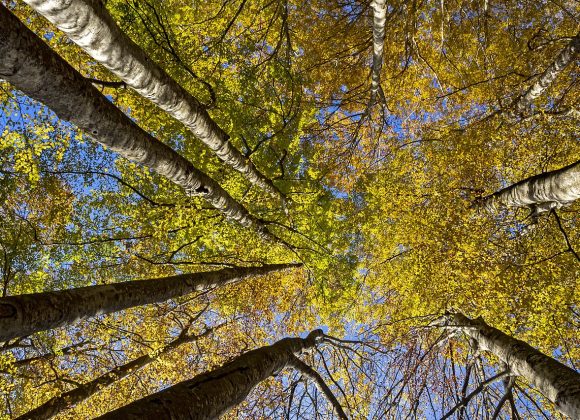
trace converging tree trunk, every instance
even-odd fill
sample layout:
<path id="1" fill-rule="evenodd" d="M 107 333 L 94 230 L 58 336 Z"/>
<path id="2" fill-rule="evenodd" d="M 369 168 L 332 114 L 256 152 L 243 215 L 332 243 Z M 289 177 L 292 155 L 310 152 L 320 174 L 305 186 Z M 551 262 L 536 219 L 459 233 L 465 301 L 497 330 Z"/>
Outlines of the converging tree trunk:
<path id="1" fill-rule="evenodd" d="M 383 61 L 384 40 L 385 36 L 386 12 L 387 9 L 386 0 L 372 0 L 371 7 L 373 11 L 373 55 L 371 79 L 371 93 L 370 106 L 374 104 L 380 88 L 380 77 Z"/>
<path id="2" fill-rule="evenodd" d="M 253 216 L 212 179 L 193 166 L 193 164 L 169 147 L 144 131 L 110 102 L 88 81 L 15 17 L 10 11 L 0 3 L 0 76 L 31 97 L 47 105 L 60 117 L 71 122 L 86 132 L 91 138 L 128 159 L 152 169 L 184 189 L 190 195 L 200 195 L 229 218 L 238 222 L 246 227 L 253 227 L 264 237 L 276 241 L 262 222 Z"/>
<path id="3" fill-rule="evenodd" d="M 579 161 L 560 169 L 536 175 L 521 181 L 508 187 L 502 189 L 482 199 L 479 204 L 490 211 L 494 211 L 498 206 L 515 207 L 530 207 L 535 214 L 555 208 L 559 208 L 569 204 L 580 198 L 580 161 Z"/>
<path id="4" fill-rule="evenodd" d="M 513 112 L 517 114 L 522 114 L 530 108 L 533 101 L 539 97 L 553 82 L 556 78 L 574 59 L 580 50 L 580 33 L 573 37 L 568 45 L 562 50 L 555 60 L 539 77 L 528 89 L 523 95 L 518 98 L 513 106 Z"/>
<path id="5" fill-rule="evenodd" d="M 108 372 L 69 391 L 65 392 L 50 399 L 40 406 L 16 418 L 16 420 L 43 420 L 51 418 L 81 402 L 86 400 L 103 388 L 111 385 L 153 362 L 164 355 L 184 344 L 193 342 L 208 335 L 213 332 L 213 329 L 207 329 L 202 333 L 197 335 L 188 333 L 186 329 L 174 340 L 153 355 L 146 354 L 115 368 Z"/>
<path id="6" fill-rule="evenodd" d="M 157 420 L 165 418 L 191 420 L 197 419 L 204 420 L 217 418 L 236 405 L 242 402 L 257 384 L 288 366 L 292 358 L 306 350 L 313 349 L 323 335 L 322 330 L 314 330 L 305 338 L 285 338 L 269 346 L 265 346 L 245 353 L 227 364 L 210 372 L 198 375 L 192 379 L 182 382 L 99 417 L 102 420 L 124 419 Z"/>
<path id="7" fill-rule="evenodd" d="M 487 324 L 480 318 L 473 320 L 460 313 L 452 313 L 445 316 L 443 322 L 446 328 L 459 330 L 478 342 L 479 349 L 491 352 L 507 365 L 511 373 L 523 377 L 553 403 L 560 412 L 574 419 L 580 418 L 580 374 L 572 369 L 535 349 L 523 341 L 518 340 Z"/>
<path id="8" fill-rule="evenodd" d="M 243 174 L 250 182 L 277 197 L 284 198 L 283 194 L 274 186 L 272 182 L 257 170 L 250 160 L 244 157 L 230 142 L 228 136 L 209 115 L 201 103 L 174 80 L 160 67 L 149 58 L 144 51 L 129 38 L 116 24 L 104 6 L 105 2 L 97 0 L 24 0 L 54 24 L 90 55 L 141 95 L 154 103 L 183 124 L 221 159 Z"/>
<path id="9" fill-rule="evenodd" d="M 28 294 L 0 298 L 0 342 L 28 335 L 32 333 L 62 326 L 93 316 L 114 312 L 133 307 L 160 302 L 197 291 L 203 291 L 222 286 L 251 276 L 255 276 L 299 266 L 301 264 L 274 264 L 260 267 L 247 267 L 229 268 L 216 271 L 178 275 L 157 279 L 139 280 L 103 285 L 90 286 L 59 291 Z"/>

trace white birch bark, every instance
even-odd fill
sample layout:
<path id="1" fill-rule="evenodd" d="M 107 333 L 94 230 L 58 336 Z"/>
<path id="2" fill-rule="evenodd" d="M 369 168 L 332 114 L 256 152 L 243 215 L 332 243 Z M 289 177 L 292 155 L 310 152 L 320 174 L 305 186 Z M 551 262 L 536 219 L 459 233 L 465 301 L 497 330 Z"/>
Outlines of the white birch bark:
<path id="1" fill-rule="evenodd" d="M 197 291 L 203 291 L 241 280 L 250 276 L 257 276 L 298 266 L 295 264 L 275 264 L 259 267 L 249 267 L 229 268 L 215 271 L 177 275 L 163 278 L 132 281 L 83 287 L 66 290 L 10 296 L 0 298 L 0 341 L 5 341 L 37 332 L 71 324 L 89 317 L 110 313 L 133 307 L 162 302 Z"/>
<path id="2" fill-rule="evenodd" d="M 534 84 L 532 84 L 524 94 L 518 98 L 513 106 L 513 112 L 516 114 L 524 114 L 531 106 L 533 101 L 539 97 L 553 82 L 560 73 L 573 61 L 580 50 L 580 34 L 579 32 L 560 53 L 555 60 L 539 77 Z"/>
<path id="3" fill-rule="evenodd" d="M 567 366 L 533 348 L 526 343 L 509 336 L 501 331 L 488 325 L 480 318 L 473 320 L 459 313 L 454 313 L 446 316 L 445 324 L 447 328 L 460 330 L 478 342 L 479 348 L 490 352 L 507 364 L 513 374 L 523 377 L 553 403 L 560 412 L 574 419 L 580 419 L 580 374 Z"/>
<path id="4" fill-rule="evenodd" d="M 373 57 L 371 75 L 371 92 L 370 107 L 374 104 L 380 88 L 380 77 L 383 61 L 384 40 L 385 36 L 386 13 L 387 9 L 386 0 L 372 0 L 371 7 L 373 11 Z"/>
<path id="5" fill-rule="evenodd" d="M 554 171 L 548 172 L 530 177 L 510 186 L 502 189 L 482 199 L 479 204 L 490 211 L 495 211 L 499 206 L 514 207 L 530 207 L 535 214 L 547 211 L 553 208 L 560 208 L 569 204 L 580 198 L 580 161 Z"/>
<path id="6" fill-rule="evenodd" d="M 188 195 L 200 195 L 228 218 L 239 223 L 243 226 L 255 228 L 263 237 L 276 241 L 261 221 L 254 217 L 211 178 L 193 166 L 193 164 L 172 149 L 143 130 L 111 103 L 88 81 L 23 24 L 8 10 L 0 3 L 0 77 L 6 80 L 32 98 L 43 103 L 53 110 L 60 118 L 71 122 L 86 132 L 92 139 L 132 161 L 150 168 L 184 189 Z"/>
<path id="7" fill-rule="evenodd" d="M 293 357 L 316 346 L 323 334 L 322 330 L 314 330 L 305 338 L 285 338 L 269 346 L 262 347 L 243 354 L 227 364 L 213 371 L 201 374 L 188 381 L 181 382 L 171 387 L 146 397 L 99 417 L 100 420 L 134 419 L 145 420 L 158 420 L 168 418 L 175 420 L 201 420 L 216 419 L 227 411 L 243 401 L 255 386 L 264 380 L 288 366 Z"/>
<path id="8" fill-rule="evenodd" d="M 90 55 L 142 96 L 148 99 L 186 126 L 192 133 L 213 151 L 223 161 L 244 175 L 251 183 L 284 200 L 284 195 L 274 186 L 272 182 L 257 170 L 251 161 L 242 155 L 231 143 L 228 136 L 210 116 L 199 101 L 176 82 L 118 27 L 101 0 L 24 0 L 31 6 L 66 34 Z"/>

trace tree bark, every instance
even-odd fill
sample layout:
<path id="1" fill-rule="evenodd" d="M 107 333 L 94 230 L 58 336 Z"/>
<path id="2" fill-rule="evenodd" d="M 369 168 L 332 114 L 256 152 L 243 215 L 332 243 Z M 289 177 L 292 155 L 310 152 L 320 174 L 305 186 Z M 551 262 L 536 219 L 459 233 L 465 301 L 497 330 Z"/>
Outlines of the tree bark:
<path id="1" fill-rule="evenodd" d="M 383 61 L 384 40 L 385 36 L 386 12 L 387 9 L 386 0 L 372 0 L 371 7 L 373 11 L 373 56 L 371 78 L 371 92 L 370 107 L 374 104 L 380 88 L 380 77 Z"/>
<path id="2" fill-rule="evenodd" d="M 132 161 L 150 168 L 184 189 L 188 195 L 200 195 L 228 218 L 237 222 L 246 227 L 253 227 L 264 237 L 276 241 L 261 221 L 253 216 L 212 179 L 200 171 L 190 162 L 172 149 L 143 130 L 110 102 L 88 81 L 15 17 L 10 11 L 0 3 L 0 76 L 32 98 L 41 102 L 49 107 L 61 118 L 71 122 L 86 132 L 94 140 Z"/>
<path id="3" fill-rule="evenodd" d="M 515 207 L 530 207 L 536 213 L 547 211 L 553 208 L 559 208 L 569 204 L 580 198 L 580 161 L 579 161 L 560 169 L 533 176 L 496 192 L 480 200 L 480 205 L 490 211 L 496 210 L 498 206 Z"/>
<path id="4" fill-rule="evenodd" d="M 0 341 L 5 341 L 37 332 L 70 324 L 85 318 L 114 312 L 133 307 L 160 302 L 197 291 L 202 291 L 221 286 L 252 276 L 261 275 L 294 267 L 301 264 L 274 264 L 260 267 L 247 267 L 229 268 L 216 271 L 178 275 L 156 279 L 139 280 L 103 285 L 90 286 L 59 291 L 19 295 L 0 298 Z"/>
<path id="5" fill-rule="evenodd" d="M 251 161 L 243 156 L 230 142 L 228 136 L 209 115 L 202 104 L 174 80 L 159 66 L 150 59 L 143 50 L 121 31 L 100 0 L 24 0 L 32 7 L 54 24 L 90 55 L 142 96 L 150 100 L 184 125 L 222 160 L 244 175 L 250 182 L 277 197 L 284 199 L 284 195 L 274 186 L 272 182 L 257 170 Z"/>
<path id="6" fill-rule="evenodd" d="M 509 336 L 499 330 L 488 325 L 480 318 L 473 320 L 460 313 L 453 313 L 446 316 L 445 324 L 447 328 L 458 329 L 478 342 L 479 347 L 492 353 L 501 360 L 506 363 L 512 373 L 523 377 L 553 403 L 560 412 L 574 419 L 580 418 L 580 374 L 572 369 L 535 349 L 526 343 Z"/>
<path id="7" fill-rule="evenodd" d="M 322 330 L 314 330 L 305 338 L 285 338 L 269 346 L 262 347 L 244 354 L 236 358 L 232 362 L 210 372 L 199 375 L 190 380 L 182 382 L 99 417 L 102 420 L 130 419 L 157 420 L 165 418 L 191 420 L 197 419 L 204 420 L 217 418 L 236 405 L 242 402 L 257 384 L 288 366 L 292 357 L 314 347 L 323 334 Z"/>
<path id="8" fill-rule="evenodd" d="M 513 112 L 516 114 L 524 114 L 531 106 L 533 101 L 539 97 L 553 82 L 556 78 L 574 59 L 580 50 L 580 34 L 579 32 L 560 53 L 552 64 L 542 73 L 534 84 L 532 84 L 524 94 L 517 99 L 513 106 Z"/>
<path id="9" fill-rule="evenodd" d="M 16 420 L 44 420 L 52 418 L 67 409 L 86 400 L 103 388 L 109 386 L 158 359 L 162 355 L 166 354 L 184 344 L 193 342 L 211 333 L 214 329 L 207 329 L 202 333 L 197 335 L 193 334 L 187 334 L 186 330 L 181 333 L 177 338 L 165 346 L 160 351 L 153 355 L 146 354 L 115 368 L 108 372 L 78 387 L 54 397 L 38 407 L 16 418 Z"/>

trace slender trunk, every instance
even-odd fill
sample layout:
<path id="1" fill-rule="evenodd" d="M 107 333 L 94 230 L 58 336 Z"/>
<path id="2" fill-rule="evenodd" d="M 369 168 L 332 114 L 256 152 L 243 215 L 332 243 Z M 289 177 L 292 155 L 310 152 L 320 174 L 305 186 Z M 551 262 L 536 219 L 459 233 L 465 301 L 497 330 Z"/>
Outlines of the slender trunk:
<path id="1" fill-rule="evenodd" d="M 252 184 L 260 187 L 274 196 L 284 198 L 283 194 L 274 186 L 272 182 L 257 170 L 250 160 L 244 157 L 230 142 L 228 136 L 209 115 L 202 104 L 175 81 L 159 66 L 150 59 L 143 50 L 121 31 L 100 0 L 24 0 L 31 6 L 64 32 L 90 55 L 141 95 L 148 99 L 182 123 L 223 161 L 242 173 Z"/>
<path id="2" fill-rule="evenodd" d="M 447 327 L 460 330 L 478 342 L 479 347 L 492 353 L 502 361 L 506 363 L 512 373 L 523 377 L 553 403 L 560 412 L 574 419 L 580 418 L 580 374 L 572 369 L 535 349 L 523 341 L 514 338 L 488 325 L 480 318 L 473 320 L 459 313 L 447 315 Z"/>
<path id="3" fill-rule="evenodd" d="M 580 198 L 580 161 L 557 170 L 533 176 L 496 192 L 482 199 L 479 204 L 490 211 L 495 210 L 498 206 L 515 207 L 530 207 L 537 213 L 555 208 L 559 208 L 569 204 Z"/>
<path id="4" fill-rule="evenodd" d="M 208 329 L 199 335 L 189 334 L 185 331 L 154 355 L 146 354 L 115 368 L 108 372 L 76 388 L 52 398 L 40 406 L 18 417 L 16 420 L 44 420 L 52 418 L 67 409 L 86 400 L 102 389 L 126 377 L 133 372 L 144 367 L 156 360 L 161 356 L 166 354 L 184 344 L 193 342 L 211 333 L 214 329 Z"/>
<path id="5" fill-rule="evenodd" d="M 517 114 L 522 114 L 529 109 L 533 101 L 541 95 L 553 82 L 556 78 L 574 59 L 580 50 L 580 34 L 579 32 L 560 53 L 552 64 L 541 74 L 537 80 L 521 97 L 517 98 L 515 103 L 513 105 L 513 112 Z"/>
<path id="6" fill-rule="evenodd" d="M 318 389 L 322 392 L 333 407 L 336 412 L 339 419 L 344 420 L 349 420 L 338 400 L 318 372 L 298 358 L 294 356 L 289 360 L 289 366 L 291 366 L 300 372 L 304 376 L 314 381 Z"/>
<path id="7" fill-rule="evenodd" d="M 59 291 L 19 295 L 0 298 L 0 341 L 6 341 L 13 338 L 25 336 L 36 332 L 50 329 L 73 323 L 79 320 L 98 315 L 114 312 L 133 307 L 160 302 L 197 291 L 202 291 L 221 286 L 252 276 L 261 275 L 297 266 L 297 264 L 274 264 L 260 267 L 248 267 L 230 268 L 208 272 L 178 275 L 156 279 L 139 280 L 103 285 L 90 286 Z"/>
<path id="8" fill-rule="evenodd" d="M 288 366 L 292 357 L 306 350 L 313 348 L 323 334 L 322 330 L 314 330 L 305 338 L 285 338 L 269 346 L 262 347 L 243 354 L 227 364 L 213 371 L 198 375 L 190 380 L 179 383 L 171 387 L 146 397 L 106 414 L 98 419 L 104 420 L 123 419 L 158 420 L 164 418 L 191 420 L 197 419 L 204 420 L 217 418 L 236 405 L 242 402 L 257 384 Z"/>
<path id="9" fill-rule="evenodd" d="M 386 15 L 387 6 L 386 5 L 386 0 L 373 0 L 371 7 L 373 11 L 373 55 L 371 79 L 371 93 L 370 106 L 374 104 L 380 88 L 380 77 L 383 61 L 383 54 L 385 33 Z"/>
<path id="10" fill-rule="evenodd" d="M 53 360 L 55 358 L 59 355 L 67 355 L 72 353 L 78 348 L 83 346 L 89 342 L 84 340 L 80 342 L 60 349 L 59 348 L 58 352 L 53 352 L 14 361 L 11 365 L 12 366 L 18 369 L 28 365 L 36 361 L 42 360 L 47 361 Z"/>
<path id="11" fill-rule="evenodd" d="M 29 96 L 47 105 L 61 118 L 71 122 L 86 132 L 96 141 L 132 161 L 150 168 L 184 189 L 190 195 L 200 195 L 229 218 L 238 222 L 245 227 L 253 227 L 264 237 L 275 240 L 261 221 L 254 217 L 239 203 L 235 200 L 212 179 L 194 167 L 193 164 L 166 145 L 144 131 L 103 96 L 96 88 L 15 17 L 10 11 L 0 3 L 0 77 L 6 80 Z"/>

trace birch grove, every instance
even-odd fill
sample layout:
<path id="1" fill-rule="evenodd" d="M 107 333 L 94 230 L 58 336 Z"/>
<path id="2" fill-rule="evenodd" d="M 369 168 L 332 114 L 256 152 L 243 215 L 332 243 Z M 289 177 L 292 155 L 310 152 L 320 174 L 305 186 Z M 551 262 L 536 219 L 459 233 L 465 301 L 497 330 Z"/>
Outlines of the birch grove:
<path id="1" fill-rule="evenodd" d="M 130 160 L 151 168 L 185 190 L 188 195 L 200 195 L 227 217 L 238 222 L 243 226 L 254 228 L 261 235 L 275 241 L 261 221 L 249 214 L 247 210 L 214 181 L 196 168 L 187 160 L 140 128 L 105 98 L 97 89 L 50 49 L 42 41 L 15 18 L 4 6 L 0 6 L 0 19 L 2 19 L 2 55 L 6 58 L 1 62 L 0 76 L 11 82 L 19 89 L 47 105 L 61 117 L 72 122 L 85 131 L 91 138 Z"/>
<path id="2" fill-rule="evenodd" d="M 246 158 L 232 145 L 227 134 L 212 119 L 199 101 L 176 82 L 159 66 L 153 62 L 145 53 L 120 30 L 107 12 L 103 3 L 98 0 L 60 1 L 28 1 L 27 3 L 41 13 L 93 57 L 132 88 L 182 123 L 223 161 L 243 174 L 250 182 L 277 197 L 284 198 L 283 194 Z"/>
<path id="3" fill-rule="evenodd" d="M 578 9 L 573 3 L 542 0 L 523 2 L 225 0 L 207 1 L 161 0 L 28 0 L 0 4 L 0 418 L 264 418 L 475 419 L 580 417 L 579 347 L 580 175 L 578 52 Z"/>

